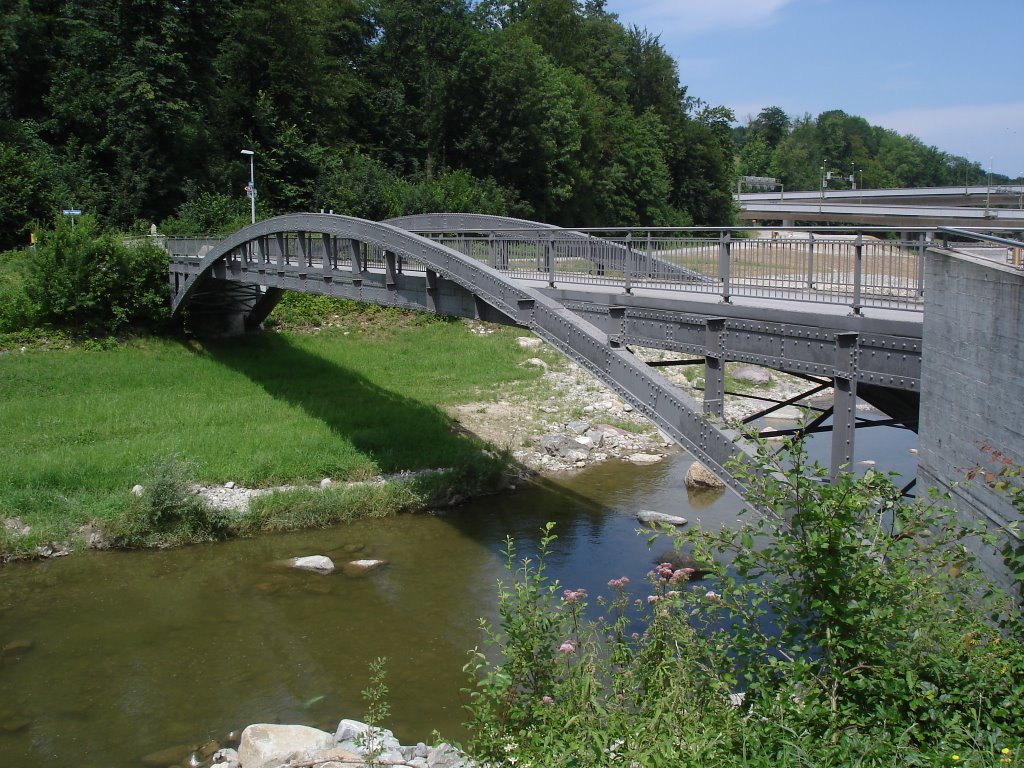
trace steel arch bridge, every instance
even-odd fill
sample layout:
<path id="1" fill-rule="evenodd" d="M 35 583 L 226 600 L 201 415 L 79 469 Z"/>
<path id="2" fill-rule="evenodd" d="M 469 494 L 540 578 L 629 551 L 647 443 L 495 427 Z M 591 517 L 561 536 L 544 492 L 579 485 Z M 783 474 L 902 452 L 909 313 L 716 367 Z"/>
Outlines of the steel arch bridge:
<path id="1" fill-rule="evenodd" d="M 731 458 L 750 462 L 757 448 L 738 431 L 723 426 L 727 361 L 770 367 L 809 381 L 807 391 L 783 402 L 754 396 L 766 405 L 746 423 L 830 389 L 831 404 L 808 408 L 815 418 L 800 427 L 774 434 L 830 432 L 832 477 L 853 462 L 855 433 L 862 427 L 895 425 L 917 431 L 921 392 L 924 240 L 902 241 L 839 232 L 784 234 L 779 239 L 735 238 L 729 228 L 633 231 L 626 229 L 580 232 L 512 218 L 452 213 L 418 215 L 380 223 L 325 213 L 279 216 L 245 228 L 225 239 L 168 238 L 170 289 L 174 315 L 187 314 L 195 330 L 230 335 L 260 326 L 286 289 L 526 327 L 602 381 L 740 492 L 740 482 L 724 468 Z M 704 400 L 695 400 L 656 372 L 662 365 L 687 365 L 703 362 Z M 686 359 L 647 364 L 632 355 L 629 345 L 674 351 Z M 887 414 L 887 419 L 864 418 L 857 413 L 858 396 Z"/>
<path id="2" fill-rule="evenodd" d="M 725 427 L 704 413 L 702 403 L 687 395 L 631 353 L 614 334 L 610 335 L 543 293 L 449 247 L 391 224 L 335 215 L 306 213 L 280 216 L 253 224 L 214 244 L 171 245 L 170 276 L 172 315 L 186 314 L 215 331 L 229 333 L 257 327 L 267 317 L 285 289 L 511 324 L 527 328 L 599 379 L 737 490 L 743 490 L 739 481 L 725 468 L 730 459 L 752 460 L 756 448 L 737 431 Z M 610 246 L 598 257 L 606 266 L 623 257 L 623 249 Z M 491 219 L 486 224 L 519 228 L 533 223 Z"/>

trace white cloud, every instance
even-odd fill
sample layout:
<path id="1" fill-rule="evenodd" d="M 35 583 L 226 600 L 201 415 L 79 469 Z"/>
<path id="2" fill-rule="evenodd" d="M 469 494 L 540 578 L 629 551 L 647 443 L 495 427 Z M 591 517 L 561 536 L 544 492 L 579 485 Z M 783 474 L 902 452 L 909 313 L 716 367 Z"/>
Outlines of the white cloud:
<path id="1" fill-rule="evenodd" d="M 627 25 L 636 24 L 658 34 L 682 35 L 699 33 L 721 27 L 734 29 L 738 26 L 747 26 L 760 24 L 771 19 L 782 9 L 796 0 L 632 0 L 617 0 L 609 4 L 609 9 L 619 14 L 620 20 Z"/>
<path id="2" fill-rule="evenodd" d="M 949 106 L 900 110 L 864 116 L 871 123 L 892 129 L 904 134 L 913 134 L 929 145 L 933 145 L 949 153 L 967 156 L 987 168 L 991 160 L 993 171 L 1016 177 L 1024 172 L 1024 101 L 997 104 Z"/>

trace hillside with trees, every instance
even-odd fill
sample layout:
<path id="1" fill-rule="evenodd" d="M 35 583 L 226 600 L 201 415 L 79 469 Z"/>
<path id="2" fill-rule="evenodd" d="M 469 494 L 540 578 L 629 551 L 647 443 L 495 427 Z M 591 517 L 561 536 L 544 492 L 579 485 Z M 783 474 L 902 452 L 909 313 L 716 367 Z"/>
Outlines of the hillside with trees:
<path id="1" fill-rule="evenodd" d="M 914 137 L 869 124 L 864 118 L 850 115 L 840 110 L 825 111 L 815 118 L 808 114 L 797 118 L 790 117 L 780 107 L 767 107 L 734 131 L 738 156 L 737 169 L 740 175 L 776 177 L 787 189 L 816 189 L 821 182 L 821 168 L 846 177 L 854 175 L 859 188 L 929 187 L 987 183 L 988 175 L 978 163 L 972 163 L 966 158 L 949 154 Z M 1007 177 L 997 174 L 992 176 L 992 182 L 1003 183 L 1010 181 Z"/>
<path id="2" fill-rule="evenodd" d="M 245 221 L 248 166 L 239 150 L 255 149 L 260 213 L 326 209 L 374 219 L 442 207 L 516 214 L 563 224 L 683 224 L 730 220 L 733 164 L 732 114 L 689 97 L 674 62 L 654 35 L 624 26 L 597 0 L 521 0 L 514 2 L 438 0 L 128 0 L 2 0 L 4 21 L 0 42 L 0 177 L 0 248 L 25 242 L 31 220 L 47 221 L 61 208 L 80 208 L 123 230 L 163 221 L 178 229 L 222 228 Z"/>
<path id="3" fill-rule="evenodd" d="M 983 177 L 981 167 L 839 111 L 794 119 L 775 106 L 735 129 L 733 111 L 688 94 L 675 62 L 654 34 L 622 24 L 599 0 L 141 0 L 0 0 L 0 179 L 0 249 L 26 244 L 31 226 L 48 225 L 62 208 L 80 208 L 108 227 L 141 233 L 154 221 L 167 233 L 228 231 L 248 221 L 246 148 L 255 150 L 260 214 L 323 209 L 373 219 L 440 209 L 519 215 L 566 226 L 731 224 L 736 174 L 777 176 L 789 189 L 818 187 L 821 165 L 857 175 L 865 187 L 962 183 Z"/>

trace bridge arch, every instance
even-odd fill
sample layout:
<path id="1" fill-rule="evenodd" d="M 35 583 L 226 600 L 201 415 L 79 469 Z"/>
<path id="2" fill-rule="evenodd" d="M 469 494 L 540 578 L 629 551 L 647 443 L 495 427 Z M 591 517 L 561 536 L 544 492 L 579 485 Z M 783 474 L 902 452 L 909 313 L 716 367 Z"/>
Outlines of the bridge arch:
<path id="1" fill-rule="evenodd" d="M 755 449 L 737 432 L 714 423 L 703 414 L 703 404 L 685 394 L 627 350 L 614 335 L 607 334 L 541 292 L 512 280 L 493 268 L 444 245 L 412 233 L 396 225 L 331 214 L 302 213 L 279 216 L 245 227 L 219 243 L 192 248 L 195 252 L 171 253 L 170 278 L 172 313 L 176 316 L 199 304 L 256 321 L 267 314 L 283 290 L 325 294 L 381 304 L 409 307 L 446 314 L 466 314 L 448 307 L 472 305 L 477 317 L 515 324 L 528 329 L 594 375 L 725 480 L 735 490 L 742 491 L 741 483 L 726 470 L 726 463 L 734 457 L 751 461 Z M 383 260 L 369 260 L 372 254 L 383 254 Z M 520 220 L 505 220 L 521 226 Z M 447 306 L 445 296 L 454 296 Z"/>

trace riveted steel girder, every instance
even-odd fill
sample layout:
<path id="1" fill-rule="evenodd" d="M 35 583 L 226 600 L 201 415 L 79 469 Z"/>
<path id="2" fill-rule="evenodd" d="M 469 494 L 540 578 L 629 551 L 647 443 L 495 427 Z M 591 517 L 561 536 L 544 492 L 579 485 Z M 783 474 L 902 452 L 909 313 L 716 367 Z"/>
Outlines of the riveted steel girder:
<path id="1" fill-rule="evenodd" d="M 920 388 L 921 352 L 921 325 L 908 320 L 889 323 L 863 323 L 871 331 L 858 331 L 856 322 L 850 323 L 849 318 L 823 314 L 793 313 L 788 321 L 764 319 L 761 308 L 710 303 L 682 305 L 680 310 L 650 309 L 643 306 L 643 297 L 629 297 L 631 306 L 611 305 L 602 302 L 573 300 L 560 290 L 558 297 L 569 308 L 598 327 L 617 334 L 623 344 L 675 351 L 698 356 L 706 356 L 706 324 L 710 318 L 721 318 L 724 323 L 715 356 L 730 361 L 759 365 L 791 373 L 832 377 L 835 364 L 834 346 L 837 335 L 854 332 L 858 334 L 858 361 L 856 375 L 859 382 L 890 388 L 918 392 Z M 733 316 L 723 316 L 727 310 Z"/>

